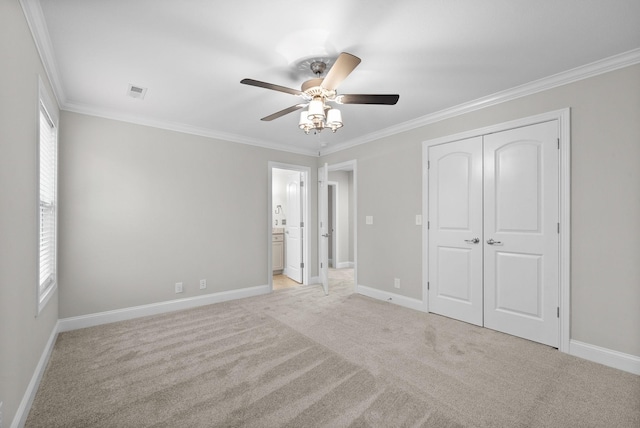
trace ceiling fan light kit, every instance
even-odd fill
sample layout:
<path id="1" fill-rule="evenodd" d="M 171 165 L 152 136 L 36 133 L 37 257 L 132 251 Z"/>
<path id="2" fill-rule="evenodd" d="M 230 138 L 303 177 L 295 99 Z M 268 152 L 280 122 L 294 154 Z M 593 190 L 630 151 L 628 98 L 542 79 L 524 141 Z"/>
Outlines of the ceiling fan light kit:
<path id="1" fill-rule="evenodd" d="M 337 95 L 336 89 L 339 85 L 357 66 L 361 61 L 359 57 L 343 52 L 338 57 L 324 78 L 319 77 L 326 71 L 327 65 L 324 61 L 312 61 L 309 68 L 317 77 L 304 82 L 301 87 L 301 91 L 294 89 L 251 79 L 243 79 L 240 83 L 283 92 L 302 97 L 305 102 L 290 107 L 262 118 L 263 121 L 270 121 L 302 108 L 308 107 L 308 109 L 300 113 L 299 128 L 308 134 L 313 130 L 316 134 L 327 128 L 335 132 L 343 126 L 342 115 L 338 109 L 332 107 L 326 103 L 333 102 L 339 104 L 362 104 L 395 105 L 400 95 L 352 94 Z"/>

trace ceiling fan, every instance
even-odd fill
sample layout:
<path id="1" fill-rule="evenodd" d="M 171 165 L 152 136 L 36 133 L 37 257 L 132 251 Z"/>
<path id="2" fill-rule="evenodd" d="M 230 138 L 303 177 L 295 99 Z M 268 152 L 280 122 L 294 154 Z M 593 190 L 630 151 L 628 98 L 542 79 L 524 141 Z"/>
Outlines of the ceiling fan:
<path id="1" fill-rule="evenodd" d="M 270 121 L 308 106 L 308 110 L 302 111 L 300 117 L 299 126 L 307 135 L 313 130 L 315 134 L 329 127 L 333 132 L 343 126 L 341 114 L 339 110 L 327 103 L 346 104 L 362 104 L 395 105 L 400 97 L 396 94 L 346 94 L 338 95 L 336 89 L 340 84 L 360 63 L 361 59 L 351 54 L 343 52 L 338 57 L 323 79 L 321 76 L 326 70 L 328 64 L 321 60 L 312 61 L 309 68 L 317 77 L 304 82 L 299 90 L 251 79 L 243 79 L 240 83 L 264 88 L 300 96 L 304 101 L 262 118 L 263 121 Z"/>

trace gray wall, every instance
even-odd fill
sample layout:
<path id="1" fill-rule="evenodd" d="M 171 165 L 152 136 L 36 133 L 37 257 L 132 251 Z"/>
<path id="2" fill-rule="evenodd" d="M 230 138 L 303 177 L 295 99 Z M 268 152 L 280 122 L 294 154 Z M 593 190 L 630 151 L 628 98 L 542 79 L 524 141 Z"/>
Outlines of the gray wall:
<path id="1" fill-rule="evenodd" d="M 315 183 L 317 158 L 287 153 L 63 111 L 61 118 L 60 171 L 60 317 L 64 318 L 193 296 L 268 284 L 267 249 L 271 244 L 267 202 L 268 186 L 268 160 L 313 167 L 311 181 Z M 311 248 L 311 275 L 317 275 L 316 190 L 311 185 Z M 174 282 L 184 282 L 184 293 L 175 295 Z M 197 285 L 200 278 L 207 278 L 207 290 L 200 290 Z"/>
<path id="2" fill-rule="evenodd" d="M 358 160 L 358 276 L 360 284 L 421 299 L 421 230 L 415 223 L 415 214 L 421 213 L 421 142 L 427 140 L 567 107 L 571 107 L 571 201 L 572 207 L 571 254 L 571 338 L 580 341 L 634 355 L 640 356 L 640 245 L 640 81 L 640 65 L 635 65 L 453 118 L 322 157 L 319 162 L 336 163 L 352 159 Z M 393 290 L 393 277 L 402 278 L 401 290 Z M 374 215 L 374 225 L 365 225 L 365 215 Z"/>
<path id="3" fill-rule="evenodd" d="M 14 416 L 58 318 L 58 294 L 54 295 L 42 312 L 36 318 L 36 288 L 38 281 L 38 183 L 36 158 L 38 115 L 38 76 L 48 82 L 23 13 L 18 1 L 0 1 L 0 230 L 0 400 L 3 404 L 3 426 L 9 426 Z M 49 88 L 50 99 L 54 98 Z"/>

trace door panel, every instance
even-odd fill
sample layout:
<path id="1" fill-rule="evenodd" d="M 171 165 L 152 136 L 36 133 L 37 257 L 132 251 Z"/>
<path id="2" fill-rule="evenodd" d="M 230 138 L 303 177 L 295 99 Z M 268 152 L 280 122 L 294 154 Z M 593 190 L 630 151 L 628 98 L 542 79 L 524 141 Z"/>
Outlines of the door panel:
<path id="1" fill-rule="evenodd" d="M 438 182 L 437 191 L 437 216 L 439 229 L 446 230 L 469 231 L 471 222 L 469 204 L 473 196 L 471 193 L 477 190 L 471 185 L 472 165 L 472 153 L 454 152 L 446 155 L 437 160 L 437 178 Z"/>
<path id="2" fill-rule="evenodd" d="M 531 317 L 539 319 L 543 318 L 541 313 L 543 292 L 542 269 L 542 255 L 508 253 L 497 251 L 495 259 L 496 282 L 495 305 L 496 311 Z"/>
<path id="3" fill-rule="evenodd" d="M 559 321 L 557 315 L 559 289 L 559 236 L 557 231 L 558 215 L 558 176 L 557 121 L 553 121 L 484 136 L 484 253 L 485 266 L 484 275 L 484 326 L 553 346 L 558 346 Z"/>
<path id="4" fill-rule="evenodd" d="M 436 279 L 436 283 L 438 287 L 438 297 L 440 298 L 456 300 L 467 304 L 471 304 L 473 294 L 471 289 L 472 281 L 470 281 L 472 256 L 471 249 L 451 248 L 442 246 L 437 249 L 438 253 L 437 257 L 438 275 Z"/>
<path id="5" fill-rule="evenodd" d="M 542 147 L 538 141 L 518 141 L 499 148 L 495 153 L 495 191 L 496 231 L 503 232 L 540 233 L 541 184 L 543 174 L 540 156 Z"/>
<path id="6" fill-rule="evenodd" d="M 300 184 L 301 180 L 299 172 L 293 172 L 287 180 L 287 224 L 285 230 L 285 235 L 286 267 L 285 272 L 288 277 L 297 282 L 302 283 L 302 270 L 301 266 L 302 258 L 301 219 L 301 208 L 302 200 L 300 190 Z"/>
<path id="7" fill-rule="evenodd" d="M 480 137 L 429 147 L 429 228 L 430 232 L 429 247 L 429 311 L 479 325 L 483 324 L 482 262 L 482 141 Z"/>

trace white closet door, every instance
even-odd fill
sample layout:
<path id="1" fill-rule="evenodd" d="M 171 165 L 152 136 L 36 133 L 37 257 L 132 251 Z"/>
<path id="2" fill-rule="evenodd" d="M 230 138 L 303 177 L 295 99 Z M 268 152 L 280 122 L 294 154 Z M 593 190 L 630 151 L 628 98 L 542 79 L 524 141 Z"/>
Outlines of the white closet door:
<path id="1" fill-rule="evenodd" d="M 429 147 L 429 254 L 429 311 L 478 325 L 483 325 L 482 253 L 482 136 L 451 143 Z"/>
<path id="2" fill-rule="evenodd" d="M 484 325 L 489 328 L 556 347 L 558 346 L 559 320 L 557 313 L 559 298 L 559 282 L 558 185 L 559 157 L 557 145 L 558 131 L 557 121 L 553 121 L 484 136 Z"/>

